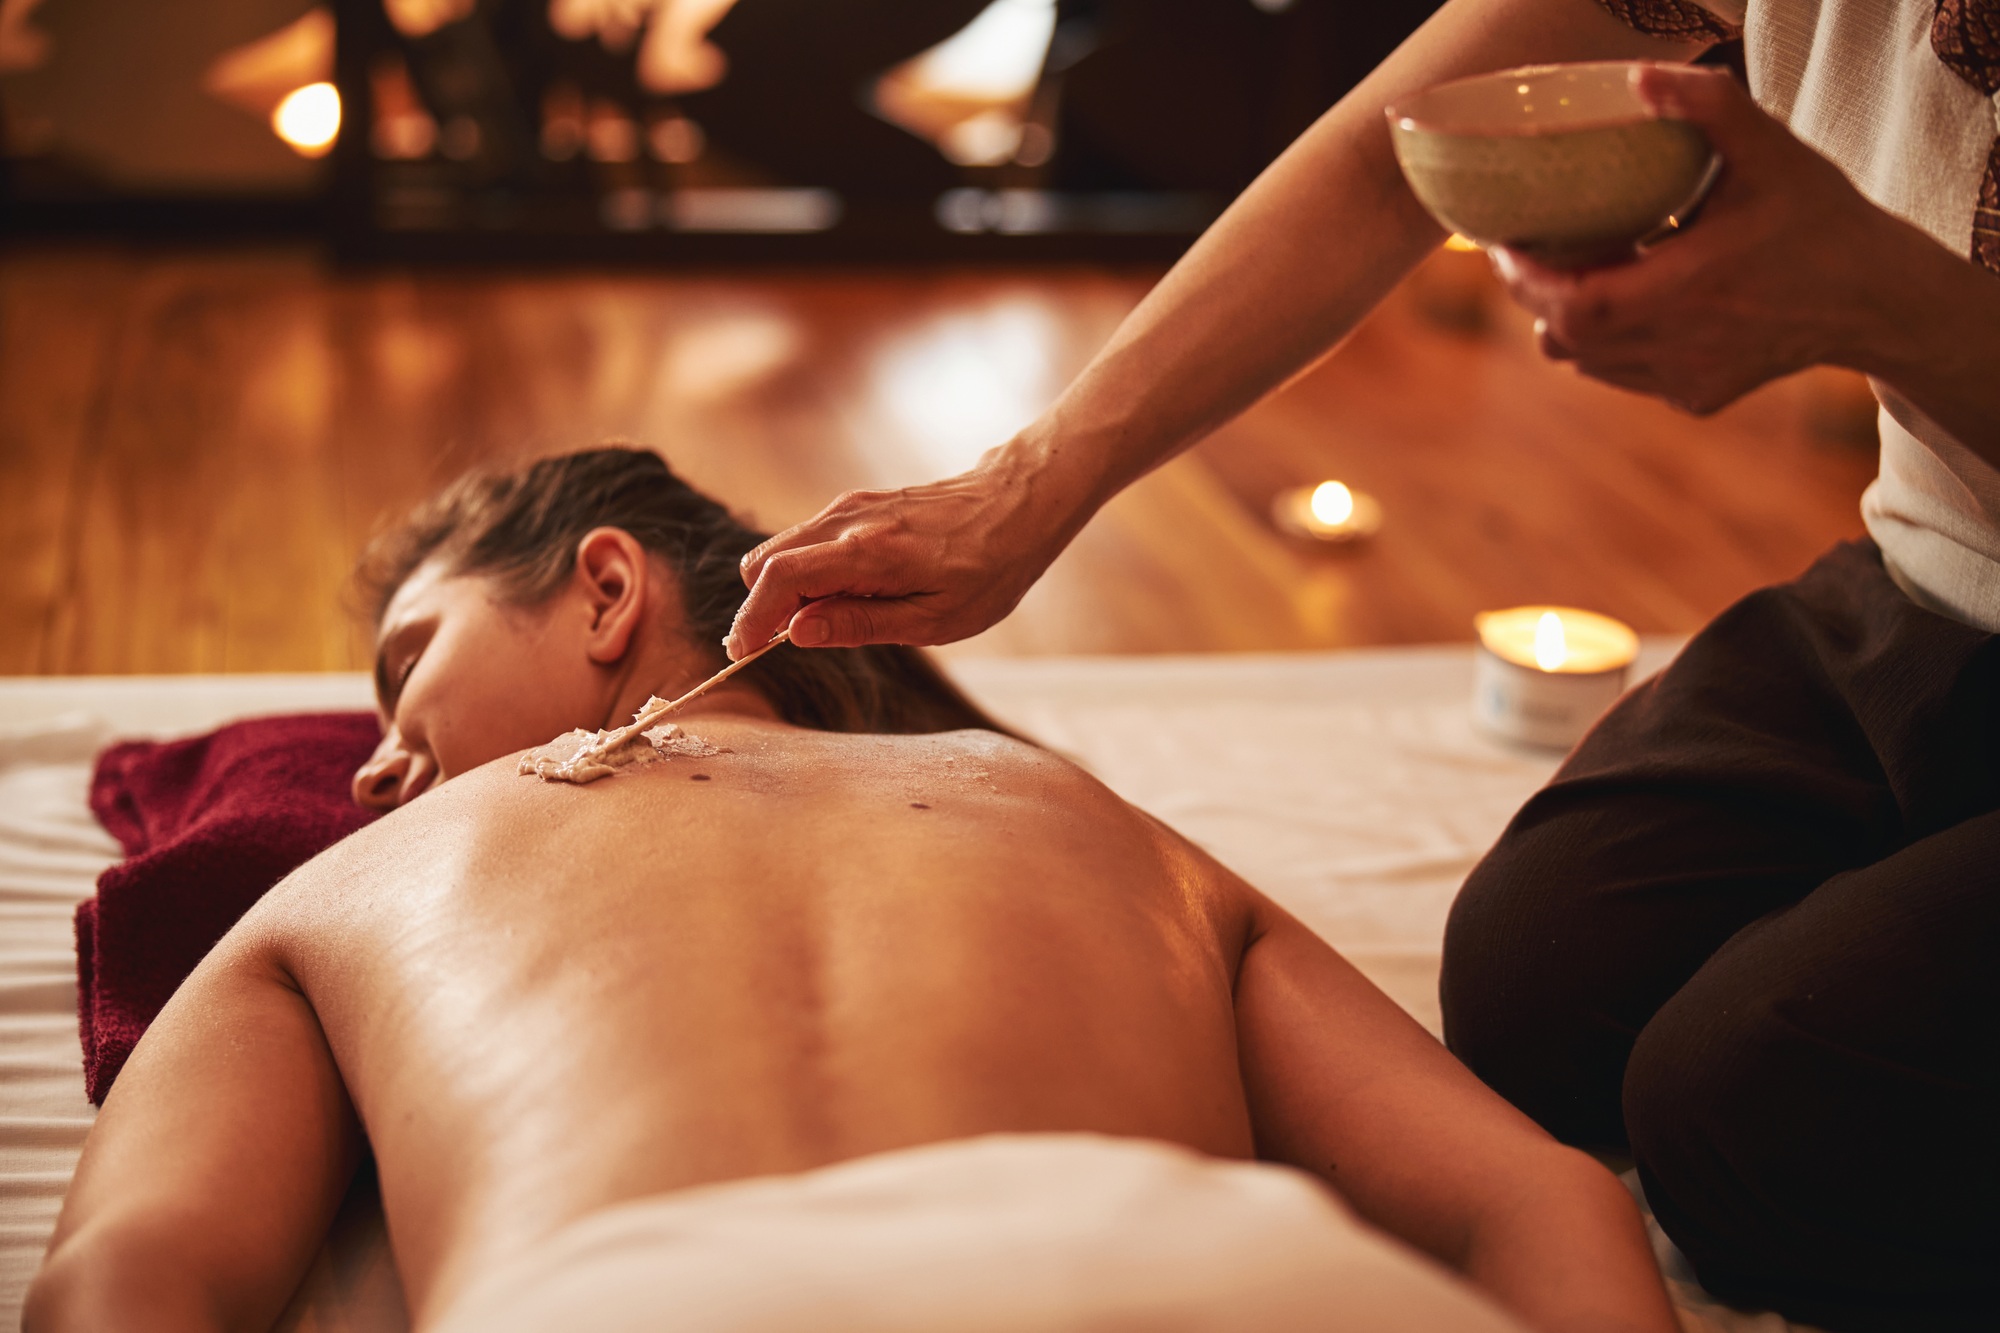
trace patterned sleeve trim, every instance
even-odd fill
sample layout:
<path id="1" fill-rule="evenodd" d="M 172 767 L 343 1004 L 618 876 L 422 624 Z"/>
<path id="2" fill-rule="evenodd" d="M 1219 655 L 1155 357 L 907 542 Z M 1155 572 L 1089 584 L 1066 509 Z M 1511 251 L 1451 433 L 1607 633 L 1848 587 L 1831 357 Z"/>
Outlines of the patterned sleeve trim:
<path id="1" fill-rule="evenodd" d="M 2000 93 L 2000 0 L 1940 0 L 1930 34 L 1932 48 L 1943 64 L 1972 86 L 1991 97 Z M 2000 274 L 2000 138 L 1994 140 L 1974 210 L 1969 257 L 1987 269 Z"/>
<path id="2" fill-rule="evenodd" d="M 1941 61 L 1966 81 L 1990 96 L 2000 91 L 2000 4 L 1993 0 L 1940 0 L 1931 31 L 1931 45 Z"/>
<path id="3" fill-rule="evenodd" d="M 1996 138 L 1991 150 L 1978 201 L 1975 207 L 1971 244 L 1971 257 L 1988 270 L 2000 275 L 2000 138 Z"/>
<path id="4" fill-rule="evenodd" d="M 1597 0 L 1602 7 L 1632 28 L 1652 36 L 1711 41 L 1733 40 L 1742 36 L 1740 27 L 1712 13 L 1692 0 Z"/>

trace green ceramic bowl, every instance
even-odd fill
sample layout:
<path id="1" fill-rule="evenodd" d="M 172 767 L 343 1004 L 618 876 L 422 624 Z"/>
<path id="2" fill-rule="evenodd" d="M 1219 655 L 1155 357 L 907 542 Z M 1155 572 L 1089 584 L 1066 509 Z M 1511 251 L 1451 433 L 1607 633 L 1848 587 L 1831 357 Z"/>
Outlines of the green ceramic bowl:
<path id="1" fill-rule="evenodd" d="M 1484 246 L 1505 245 L 1555 267 L 1578 267 L 1630 257 L 1642 242 L 1678 226 L 1712 183 L 1720 164 L 1702 132 L 1685 122 L 1657 118 L 1640 102 L 1632 86 L 1633 62 L 1611 62 L 1525 67 L 1444 83 L 1414 95 L 1387 109 L 1396 157 L 1415 195 L 1442 225 Z"/>

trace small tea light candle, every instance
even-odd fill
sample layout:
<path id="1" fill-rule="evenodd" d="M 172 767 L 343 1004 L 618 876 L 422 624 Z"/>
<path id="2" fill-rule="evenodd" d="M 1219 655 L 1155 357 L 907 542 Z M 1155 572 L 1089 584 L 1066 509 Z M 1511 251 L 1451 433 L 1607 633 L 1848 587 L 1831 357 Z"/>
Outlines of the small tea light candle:
<path id="1" fill-rule="evenodd" d="M 1314 486 L 1289 489 L 1275 497 L 1272 504 L 1273 519 L 1280 530 L 1292 535 L 1333 543 L 1352 542 L 1372 535 L 1381 527 L 1382 511 L 1375 499 L 1338 481 L 1326 481 Z"/>
<path id="2" fill-rule="evenodd" d="M 1484 613 L 1474 619 L 1480 642 L 1476 655 L 1473 713 L 1476 724 L 1498 737 L 1531 745 L 1565 750 L 1574 745 L 1624 690 L 1628 671 L 1638 652 L 1638 636 L 1626 625 L 1610 617 L 1568 607 L 1528 606 Z"/>

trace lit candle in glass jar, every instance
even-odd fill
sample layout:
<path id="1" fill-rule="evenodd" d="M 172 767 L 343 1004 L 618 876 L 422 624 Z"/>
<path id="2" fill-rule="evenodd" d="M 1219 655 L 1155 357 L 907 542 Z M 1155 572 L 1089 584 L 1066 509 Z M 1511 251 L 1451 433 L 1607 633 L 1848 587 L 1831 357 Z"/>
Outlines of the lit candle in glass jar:
<path id="1" fill-rule="evenodd" d="M 1281 492 L 1272 502 L 1273 520 L 1287 534 L 1329 542 L 1349 542 L 1372 535 L 1381 525 L 1381 508 L 1372 496 L 1354 490 L 1342 482 L 1329 480 L 1312 487 L 1298 487 Z"/>
<path id="2" fill-rule="evenodd" d="M 1638 637 L 1627 625 L 1609 617 L 1569 607 L 1529 606 L 1483 613 L 1474 619 L 1480 643 L 1476 656 L 1473 714 L 1480 727 L 1504 739 L 1561 750 L 1572 747 L 1623 691 L 1630 666 L 1638 652 Z"/>

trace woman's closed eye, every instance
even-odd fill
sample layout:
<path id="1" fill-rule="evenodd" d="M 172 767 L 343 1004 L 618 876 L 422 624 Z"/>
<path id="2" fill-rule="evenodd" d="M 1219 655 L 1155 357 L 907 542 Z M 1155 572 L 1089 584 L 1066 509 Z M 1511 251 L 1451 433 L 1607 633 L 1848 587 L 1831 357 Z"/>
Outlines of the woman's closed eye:
<path id="1" fill-rule="evenodd" d="M 431 621 L 401 626 L 386 639 L 377 655 L 375 677 L 377 696 L 384 714 L 393 718 L 398 701 L 408 680 L 434 633 L 437 624 Z"/>
<path id="2" fill-rule="evenodd" d="M 399 698 L 415 665 L 422 655 L 421 649 L 406 656 L 398 667 L 392 672 L 390 709 L 393 713 L 395 699 Z"/>

